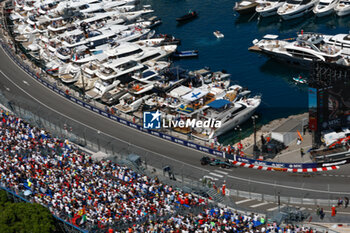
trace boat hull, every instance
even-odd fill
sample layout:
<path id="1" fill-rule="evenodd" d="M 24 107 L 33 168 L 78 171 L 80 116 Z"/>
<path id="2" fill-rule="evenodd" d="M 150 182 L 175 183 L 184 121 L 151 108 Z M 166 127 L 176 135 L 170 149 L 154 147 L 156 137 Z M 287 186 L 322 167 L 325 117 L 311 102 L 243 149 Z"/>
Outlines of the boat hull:
<path id="1" fill-rule="evenodd" d="M 277 15 L 277 11 L 279 7 L 283 5 L 283 3 L 278 3 L 280 4 L 277 4 L 268 9 L 261 9 L 258 7 L 256 8 L 257 14 L 258 12 L 261 17 L 268 17 Z"/>
<path id="2" fill-rule="evenodd" d="M 277 60 L 284 63 L 289 64 L 287 65 L 299 66 L 302 68 L 308 69 L 311 67 L 312 61 L 313 60 L 308 60 L 296 57 L 289 56 L 285 54 L 283 54 L 273 53 L 267 50 L 262 50 L 261 53 L 269 57 L 270 58 Z"/>
<path id="3" fill-rule="evenodd" d="M 336 11 L 336 14 L 339 16 L 345 16 L 350 14 L 350 8 L 345 10 Z"/>
<path id="4" fill-rule="evenodd" d="M 236 8 L 235 6 L 234 10 L 240 14 L 242 15 L 247 14 L 251 14 L 255 12 L 255 9 L 257 5 L 257 2 L 256 4 L 252 4 L 246 7 L 238 7 Z"/>
<path id="5" fill-rule="evenodd" d="M 220 128 L 215 131 L 214 136 L 219 136 L 226 133 L 231 130 L 235 128 L 236 126 L 241 124 L 248 120 L 254 113 L 257 107 L 253 107 L 255 108 L 247 108 L 242 111 L 239 115 L 224 123 Z"/>
<path id="6" fill-rule="evenodd" d="M 304 16 L 305 15 L 312 11 L 313 10 L 314 4 L 310 4 L 310 5 L 303 9 L 298 10 L 288 13 L 279 14 L 283 20 L 289 20 Z"/>
<path id="7" fill-rule="evenodd" d="M 195 13 L 191 14 L 193 13 L 185 15 L 181 17 L 177 18 L 176 19 L 177 22 L 185 22 L 193 19 L 197 17 L 198 15 L 198 14 L 194 12 Z"/>
<path id="8" fill-rule="evenodd" d="M 273 9 L 265 11 L 258 12 L 260 16 L 264 17 L 268 17 L 277 15 L 277 8 L 276 8 L 274 9 Z"/>
<path id="9" fill-rule="evenodd" d="M 317 11 L 313 10 L 314 14 L 318 17 L 322 17 L 327 16 L 333 13 L 334 12 L 334 8 L 330 8 L 330 9 L 323 11 Z"/>

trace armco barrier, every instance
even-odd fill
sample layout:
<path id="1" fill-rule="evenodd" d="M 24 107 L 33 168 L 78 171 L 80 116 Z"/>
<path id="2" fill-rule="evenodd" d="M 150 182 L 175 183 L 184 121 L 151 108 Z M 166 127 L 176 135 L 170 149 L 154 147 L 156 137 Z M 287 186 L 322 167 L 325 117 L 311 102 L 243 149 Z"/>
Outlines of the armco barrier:
<path id="1" fill-rule="evenodd" d="M 272 167 L 279 168 L 315 168 L 319 165 L 316 163 L 277 163 L 273 162 L 256 160 L 242 157 L 230 154 L 207 147 L 199 145 L 195 143 L 168 135 L 154 130 L 146 129 L 139 125 L 126 120 L 95 107 L 63 92 L 63 91 L 41 79 L 38 75 L 34 73 L 26 67 L 14 57 L 12 53 L 6 44 L 2 43 L 2 47 L 6 53 L 10 56 L 15 63 L 39 82 L 69 100 L 83 107 L 101 115 L 122 124 L 149 134 L 159 137 L 178 144 L 197 150 L 214 155 L 220 157 L 234 160 L 255 165 Z"/>

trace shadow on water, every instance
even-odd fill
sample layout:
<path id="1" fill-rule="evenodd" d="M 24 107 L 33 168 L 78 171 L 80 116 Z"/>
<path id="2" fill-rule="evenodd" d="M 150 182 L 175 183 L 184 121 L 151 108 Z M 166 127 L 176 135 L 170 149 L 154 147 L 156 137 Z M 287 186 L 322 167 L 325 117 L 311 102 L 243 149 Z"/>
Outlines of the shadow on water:
<path id="1" fill-rule="evenodd" d="M 260 18 L 257 22 L 257 27 L 259 32 L 270 31 L 268 32 L 275 30 L 275 29 L 280 27 L 280 16 L 276 15 L 275 16 L 265 17 L 260 17 Z"/>
<path id="2" fill-rule="evenodd" d="M 310 69 L 303 66 L 290 65 L 286 63 L 274 60 L 275 59 L 269 59 L 261 66 L 260 67 L 260 71 L 265 74 L 274 76 L 283 77 L 293 74 L 297 74 L 301 73 L 305 74 L 309 73 Z"/>
<path id="3" fill-rule="evenodd" d="M 255 22 L 257 21 L 258 15 L 257 13 L 251 13 L 253 14 L 248 14 L 240 15 L 237 17 L 235 21 L 235 25 L 246 24 L 250 23 Z"/>
<path id="4" fill-rule="evenodd" d="M 310 28 L 315 27 L 315 24 L 313 22 L 313 21 L 315 17 L 312 13 L 309 13 L 299 18 L 288 20 L 281 20 L 279 31 L 281 33 L 287 33 L 299 31 L 301 29 L 306 30 L 313 30 Z"/>

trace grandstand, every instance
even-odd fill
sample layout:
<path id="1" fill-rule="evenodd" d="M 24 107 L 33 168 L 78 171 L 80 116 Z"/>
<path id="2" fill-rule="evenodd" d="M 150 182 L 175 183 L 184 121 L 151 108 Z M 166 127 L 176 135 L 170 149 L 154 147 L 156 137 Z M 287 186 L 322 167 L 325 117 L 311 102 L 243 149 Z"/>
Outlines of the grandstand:
<path id="1" fill-rule="evenodd" d="M 0 146 L 2 153 L 0 160 L 0 175 L 1 187 L 7 190 L 11 190 L 17 194 L 23 196 L 29 201 L 39 203 L 45 206 L 57 217 L 74 225 L 83 232 L 87 230 L 91 232 L 120 232 L 128 230 L 130 232 L 263 232 L 272 232 L 276 230 L 303 231 L 304 229 L 289 225 L 282 229 L 276 224 L 267 225 L 264 217 L 257 214 L 241 214 L 229 208 L 214 206 L 202 197 L 176 189 L 169 185 L 162 183 L 156 178 L 152 178 L 136 172 L 125 166 L 107 160 L 95 161 L 68 141 L 50 136 L 49 132 L 31 125 L 19 118 L 1 109 L 0 132 L 1 141 Z"/>

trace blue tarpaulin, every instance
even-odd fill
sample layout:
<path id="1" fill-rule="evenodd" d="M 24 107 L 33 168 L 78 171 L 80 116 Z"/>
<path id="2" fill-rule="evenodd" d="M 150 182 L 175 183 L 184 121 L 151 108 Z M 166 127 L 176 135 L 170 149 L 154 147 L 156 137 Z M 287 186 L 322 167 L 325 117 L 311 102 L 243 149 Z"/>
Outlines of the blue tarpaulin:
<path id="1" fill-rule="evenodd" d="M 223 99 L 217 99 L 219 100 L 215 100 L 208 104 L 208 106 L 212 107 L 213 108 L 218 109 L 223 107 L 228 104 L 231 104 L 231 102 L 227 100 Z"/>

